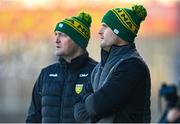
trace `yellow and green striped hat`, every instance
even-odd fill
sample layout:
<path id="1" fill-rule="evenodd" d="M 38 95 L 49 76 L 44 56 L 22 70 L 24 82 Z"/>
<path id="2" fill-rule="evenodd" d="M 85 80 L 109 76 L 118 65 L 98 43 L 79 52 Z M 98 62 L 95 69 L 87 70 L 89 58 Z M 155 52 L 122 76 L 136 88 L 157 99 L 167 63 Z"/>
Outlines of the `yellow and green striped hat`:
<path id="1" fill-rule="evenodd" d="M 147 12 L 145 8 L 141 5 L 135 5 L 131 8 L 133 9 L 123 8 L 115 8 L 108 11 L 104 16 L 102 20 L 102 23 L 104 23 L 109 26 L 114 33 L 118 36 L 124 40 L 128 42 L 133 43 L 135 38 L 137 35 L 138 31 L 140 27 L 140 23 L 144 20 L 145 20 L 146 16 L 147 16 Z"/>
<path id="2" fill-rule="evenodd" d="M 69 36 L 72 40 L 82 48 L 85 49 L 87 47 L 90 37 L 90 28 L 92 20 L 90 15 L 88 13 L 82 12 L 77 16 L 74 16 L 70 18 L 67 18 L 63 20 L 58 23 L 57 24 L 55 28 L 55 31 L 59 31 L 64 33 Z"/>

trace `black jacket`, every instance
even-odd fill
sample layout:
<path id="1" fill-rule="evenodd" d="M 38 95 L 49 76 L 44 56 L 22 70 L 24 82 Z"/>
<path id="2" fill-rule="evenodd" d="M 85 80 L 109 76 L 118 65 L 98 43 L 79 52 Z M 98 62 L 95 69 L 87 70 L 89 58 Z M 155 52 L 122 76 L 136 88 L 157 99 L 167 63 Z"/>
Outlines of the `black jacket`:
<path id="1" fill-rule="evenodd" d="M 59 122 L 75 122 L 75 120 L 73 116 L 73 108 L 75 101 L 75 99 L 80 91 L 81 91 L 83 86 L 81 85 L 88 83 L 90 79 L 91 73 L 91 72 L 97 63 L 95 61 L 88 57 L 88 56 L 87 52 L 86 54 L 80 56 L 74 59 L 71 63 L 67 63 L 64 59 L 60 58 L 58 63 L 49 66 L 43 69 L 42 70 L 39 77 L 36 82 L 33 89 L 32 99 L 28 114 L 26 121 L 31 123 L 33 122 L 37 122 L 35 123 L 41 122 L 45 123 L 49 122 L 53 123 L 54 122 L 58 123 Z M 76 84 L 81 84 L 79 85 Z"/>
<path id="2" fill-rule="evenodd" d="M 109 53 L 102 50 L 101 61 L 94 69 L 92 73 L 92 82 L 94 93 L 88 96 L 85 101 L 85 108 L 87 112 L 82 111 L 82 104 L 78 103 L 75 105 L 75 109 L 74 113 L 75 117 L 78 121 L 86 120 L 88 116 L 85 116 L 81 113 L 83 112 L 89 115 L 90 121 L 94 122 L 104 120 L 110 122 L 150 122 L 151 117 L 150 114 L 150 87 L 151 89 L 150 73 L 148 67 L 138 53 L 136 49 L 134 44 L 130 44 L 123 46 L 112 46 Z M 82 117 L 87 117 L 85 118 Z"/>

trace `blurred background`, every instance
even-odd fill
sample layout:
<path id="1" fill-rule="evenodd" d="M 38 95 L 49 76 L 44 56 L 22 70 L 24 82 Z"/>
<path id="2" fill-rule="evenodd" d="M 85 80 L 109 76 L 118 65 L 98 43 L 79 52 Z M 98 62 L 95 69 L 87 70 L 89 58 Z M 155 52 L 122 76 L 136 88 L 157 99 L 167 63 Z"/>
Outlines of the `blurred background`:
<path id="1" fill-rule="evenodd" d="M 177 79 L 180 74 L 180 31 L 180 0 L 101 0 L 0 0 L 0 122 L 24 122 L 31 99 L 32 88 L 42 68 L 57 61 L 57 59 L 54 54 L 53 45 L 54 26 L 62 19 L 67 17 L 76 15 L 81 11 L 89 12 L 92 16 L 91 37 L 88 49 L 90 56 L 99 61 L 100 59 L 100 53 L 98 32 L 100 25 L 101 19 L 104 13 L 111 8 L 118 7 L 130 7 L 134 4 L 142 4 L 147 8 L 148 14 L 147 18 L 141 25 L 141 29 L 138 33 L 138 37 L 136 39 L 136 46 L 140 53 L 144 58 L 150 68 L 152 81 L 151 98 L 152 122 L 157 122 L 161 115 L 158 109 L 158 91 L 163 81 L 177 84 Z"/>

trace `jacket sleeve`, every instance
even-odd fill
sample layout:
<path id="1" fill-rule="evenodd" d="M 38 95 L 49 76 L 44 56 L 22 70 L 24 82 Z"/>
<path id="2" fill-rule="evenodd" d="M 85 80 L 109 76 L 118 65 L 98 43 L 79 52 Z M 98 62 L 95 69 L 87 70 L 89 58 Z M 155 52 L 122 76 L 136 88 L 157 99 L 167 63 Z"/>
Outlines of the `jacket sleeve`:
<path id="1" fill-rule="evenodd" d="M 33 88 L 32 95 L 31 103 L 29 108 L 28 113 L 26 120 L 26 123 L 41 123 L 41 93 L 42 93 L 41 91 L 42 87 L 41 89 L 42 85 L 41 87 L 42 83 L 42 71 L 38 78 L 36 82 L 35 83 L 35 84 Z"/>
<path id="2" fill-rule="evenodd" d="M 135 91 L 135 86 L 139 85 L 144 79 L 142 78 L 147 78 L 147 69 L 140 61 L 135 59 L 130 59 L 132 60 L 127 60 L 121 63 L 116 70 L 117 71 L 114 71 L 109 79 L 104 83 L 103 87 L 102 87 L 94 93 L 87 97 L 85 101 L 85 105 L 86 109 L 91 116 L 97 116 L 102 117 L 106 116 L 111 113 L 117 108 L 115 107 L 121 106 L 122 103 L 127 101 Z"/>
<path id="3" fill-rule="evenodd" d="M 77 123 L 78 122 L 90 122 L 90 117 L 88 112 L 87 112 L 85 107 L 83 103 L 79 102 L 80 103 L 76 103 L 74 106 L 74 117 Z"/>

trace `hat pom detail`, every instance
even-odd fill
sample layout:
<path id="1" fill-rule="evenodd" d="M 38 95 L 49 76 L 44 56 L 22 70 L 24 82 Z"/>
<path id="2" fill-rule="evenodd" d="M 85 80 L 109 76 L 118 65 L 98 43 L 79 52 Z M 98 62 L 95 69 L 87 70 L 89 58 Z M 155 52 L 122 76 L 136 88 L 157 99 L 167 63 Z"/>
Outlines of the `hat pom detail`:
<path id="1" fill-rule="evenodd" d="M 82 12 L 78 15 L 78 18 L 82 18 L 81 19 L 86 21 L 86 23 L 90 28 L 92 20 L 91 16 L 87 13 L 83 12 Z"/>
<path id="2" fill-rule="evenodd" d="M 132 8 L 133 11 L 140 17 L 142 21 L 145 20 L 146 16 L 147 16 L 147 12 L 145 8 L 141 5 L 134 5 Z"/>

